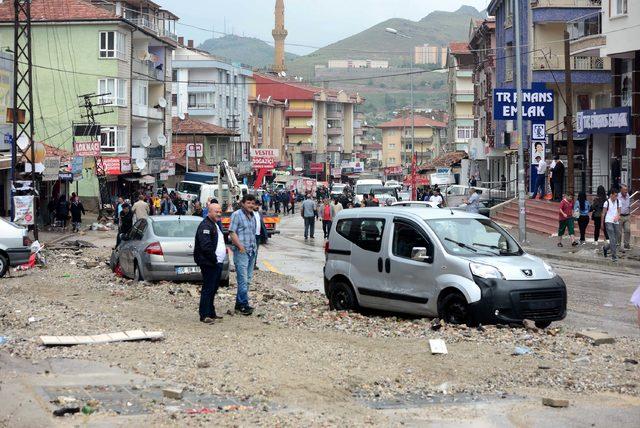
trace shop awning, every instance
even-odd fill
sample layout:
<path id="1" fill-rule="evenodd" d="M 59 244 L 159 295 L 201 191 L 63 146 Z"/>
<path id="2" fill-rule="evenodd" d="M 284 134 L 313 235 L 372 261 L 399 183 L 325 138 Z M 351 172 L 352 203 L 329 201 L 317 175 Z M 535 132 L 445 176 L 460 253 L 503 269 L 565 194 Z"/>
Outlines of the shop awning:
<path id="1" fill-rule="evenodd" d="M 155 184 L 156 182 L 156 178 L 150 175 L 145 175 L 139 179 L 139 182 L 143 184 Z"/>

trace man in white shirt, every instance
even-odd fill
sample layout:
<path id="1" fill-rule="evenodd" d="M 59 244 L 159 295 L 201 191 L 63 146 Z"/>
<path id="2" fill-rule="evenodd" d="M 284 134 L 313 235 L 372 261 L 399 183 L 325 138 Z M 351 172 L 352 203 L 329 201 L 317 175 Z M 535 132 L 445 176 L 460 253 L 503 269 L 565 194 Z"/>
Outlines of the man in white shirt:
<path id="1" fill-rule="evenodd" d="M 545 175 L 547 167 L 546 161 L 537 155 L 535 159 L 538 164 L 537 169 L 537 176 L 535 185 L 535 189 L 531 199 L 535 199 L 537 196 L 539 189 L 540 191 L 540 198 L 544 199 L 546 187 L 545 182 Z"/>
<path id="2" fill-rule="evenodd" d="M 604 223 L 605 229 L 609 238 L 609 243 L 603 247 L 603 252 L 606 259 L 607 255 L 610 250 L 614 262 L 618 261 L 617 254 L 618 238 L 620 233 L 619 229 L 620 211 L 620 205 L 617 196 L 617 191 L 615 188 L 610 191 L 609 199 L 604 203 L 602 216 Z"/>
<path id="3" fill-rule="evenodd" d="M 626 249 L 630 249 L 631 230 L 630 215 L 630 203 L 631 203 L 627 185 L 623 184 L 620 189 L 620 194 L 618 195 L 618 199 L 620 210 L 620 216 L 617 240 L 623 253 Z M 624 247 L 623 244 L 623 239 L 624 237 Z"/>
<path id="4" fill-rule="evenodd" d="M 429 198 L 429 202 L 435 203 L 437 206 L 442 207 L 443 205 L 443 199 L 442 197 L 439 189 L 435 189 L 434 192 L 434 194 Z"/>

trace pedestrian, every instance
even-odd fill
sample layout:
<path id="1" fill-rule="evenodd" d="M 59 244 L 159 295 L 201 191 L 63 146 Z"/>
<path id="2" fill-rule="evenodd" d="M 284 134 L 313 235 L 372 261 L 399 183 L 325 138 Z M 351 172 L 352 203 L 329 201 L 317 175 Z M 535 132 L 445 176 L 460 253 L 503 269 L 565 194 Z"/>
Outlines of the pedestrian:
<path id="1" fill-rule="evenodd" d="M 255 218 L 256 224 L 256 256 L 254 259 L 254 269 L 259 270 L 257 265 L 257 261 L 259 253 L 259 246 L 267 244 L 268 238 L 268 232 L 265 225 L 262 213 L 260 212 L 261 204 L 260 200 L 256 200 L 256 202 L 253 213 Z"/>
<path id="2" fill-rule="evenodd" d="M 637 322 L 639 327 L 640 325 L 640 286 L 638 286 L 638 287 L 633 294 L 630 301 L 635 307 L 637 311 Z"/>
<path id="3" fill-rule="evenodd" d="M 321 209 L 322 221 L 324 239 L 328 239 L 332 224 L 333 212 L 333 208 L 330 203 L 329 199 L 325 199 Z"/>
<path id="4" fill-rule="evenodd" d="M 501 183 L 501 189 L 502 191 L 506 191 L 507 185 L 507 180 L 505 175 L 503 174 L 502 174 L 500 179 Z"/>
<path id="5" fill-rule="evenodd" d="M 603 247 L 604 258 L 606 258 L 609 252 L 611 252 L 613 262 L 617 262 L 617 251 L 619 231 L 620 209 L 619 202 L 617 198 L 618 194 L 617 188 L 612 188 L 609 193 L 609 199 L 603 204 L 603 214 L 604 226 L 608 236 L 609 243 Z"/>
<path id="6" fill-rule="evenodd" d="M 557 154 L 554 158 L 555 164 L 552 171 L 551 180 L 552 178 L 551 184 L 553 191 L 552 195 L 553 201 L 557 202 L 561 200 L 564 189 L 565 166 Z"/>
<path id="7" fill-rule="evenodd" d="M 473 187 L 469 189 L 469 195 L 470 195 L 466 202 L 467 205 L 466 210 L 467 212 L 472 213 L 478 214 L 479 212 L 479 202 L 480 198 L 479 191 Z"/>
<path id="8" fill-rule="evenodd" d="M 233 244 L 234 262 L 236 269 L 236 273 L 238 286 L 237 290 L 235 310 L 240 313 L 248 316 L 253 313 L 253 309 L 249 303 L 249 291 L 254 269 L 257 245 L 256 240 L 256 225 L 255 218 L 253 213 L 256 199 L 254 195 L 250 194 L 243 195 L 240 209 L 232 213 L 229 229 L 229 236 Z"/>
<path id="9" fill-rule="evenodd" d="M 226 256 L 226 246 L 224 240 L 224 236 L 218 225 L 222 212 L 220 204 L 209 204 L 208 214 L 200 224 L 196 233 L 193 257 L 195 262 L 200 268 L 202 273 L 203 283 L 200 297 L 199 310 L 200 321 L 207 324 L 212 324 L 217 319 L 223 319 L 216 314 L 215 305 L 215 298 L 219 285 L 224 263 Z"/>
<path id="10" fill-rule="evenodd" d="M 334 218 L 339 214 L 337 213 L 341 212 L 344 208 L 339 198 L 337 198 L 334 200 L 334 204 L 332 207 L 332 218 Z"/>
<path id="11" fill-rule="evenodd" d="M 430 197 L 429 202 L 431 202 L 435 204 L 440 208 L 444 207 L 444 202 L 439 189 L 435 188 L 433 192 L 433 195 Z"/>
<path id="12" fill-rule="evenodd" d="M 546 161 L 541 158 L 541 157 L 537 155 L 535 159 L 538 165 L 537 168 L 537 174 L 533 196 L 532 194 L 531 199 L 536 199 L 537 195 L 540 190 L 540 199 L 544 199 L 546 187 L 545 180 L 545 175 L 547 167 Z"/>
<path id="13" fill-rule="evenodd" d="M 618 198 L 620 209 L 620 217 L 617 241 L 623 253 L 630 248 L 631 231 L 630 210 L 630 197 L 627 185 L 621 184 L 620 191 Z"/>
<path id="14" fill-rule="evenodd" d="M 562 240 L 565 231 L 566 229 L 571 240 L 571 246 L 576 246 L 579 244 L 575 241 L 574 230 L 574 225 L 573 208 L 574 204 L 570 200 L 567 194 L 563 194 L 559 209 L 559 217 L 558 240 L 557 247 L 563 247 Z"/>
<path id="15" fill-rule="evenodd" d="M 163 194 L 163 199 L 161 203 L 160 214 L 164 216 L 168 215 L 172 215 L 176 213 L 176 208 L 170 197 L 170 195 L 166 193 Z"/>
<path id="16" fill-rule="evenodd" d="M 72 232 L 79 232 L 82 221 L 82 215 L 86 213 L 82 203 L 77 195 L 72 200 L 70 208 L 72 220 Z"/>
<path id="17" fill-rule="evenodd" d="M 202 205 L 200 201 L 195 201 L 192 215 L 194 216 L 203 217 L 204 209 L 203 211 Z"/>
<path id="18" fill-rule="evenodd" d="M 314 240 L 315 220 L 318 216 L 316 203 L 308 193 L 305 199 L 302 204 L 301 211 L 301 215 L 304 221 L 304 238 L 306 241 L 309 237 Z"/>
<path id="19" fill-rule="evenodd" d="M 472 175 L 468 182 L 468 185 L 471 187 L 476 187 L 477 185 L 477 180 L 475 176 L 476 175 Z"/>
<path id="20" fill-rule="evenodd" d="M 585 192 L 580 192 L 578 196 L 578 200 L 574 203 L 574 218 L 575 216 L 575 212 L 579 212 L 578 221 L 579 230 L 580 234 L 580 244 L 585 245 L 586 241 L 585 237 L 587 228 L 590 220 L 589 218 L 589 214 L 591 211 L 591 203 L 587 199 Z"/>
<path id="21" fill-rule="evenodd" d="M 279 193 L 275 193 L 273 196 L 272 201 L 274 206 L 275 214 L 281 214 L 280 206 L 281 202 L 281 197 Z"/>
<path id="22" fill-rule="evenodd" d="M 122 240 L 122 237 L 128 235 L 131 231 L 133 227 L 133 214 L 131 210 L 131 206 L 125 202 L 122 206 L 122 210 L 120 215 L 116 246 L 119 246 Z"/>
<path id="23" fill-rule="evenodd" d="M 181 216 L 181 215 L 185 215 L 187 210 L 187 201 L 183 200 L 179 194 L 178 194 L 174 203 L 176 209 L 175 214 Z"/>
<path id="24" fill-rule="evenodd" d="M 286 191 L 281 193 L 281 200 L 283 207 L 284 214 L 287 215 L 289 214 L 289 209 L 290 197 L 289 192 Z"/>
<path id="25" fill-rule="evenodd" d="M 150 210 L 149 205 L 145 200 L 145 196 L 142 194 L 138 194 L 138 200 L 134 203 L 133 208 L 133 213 L 136 221 L 141 219 L 145 219 L 149 217 Z"/>
<path id="26" fill-rule="evenodd" d="M 592 218 L 594 226 L 594 244 L 597 244 L 600 236 L 600 232 L 602 224 L 602 218 L 603 206 L 607 198 L 605 189 L 602 185 L 597 188 L 597 194 L 593 201 L 592 208 Z"/>
<path id="27" fill-rule="evenodd" d="M 61 195 L 56 206 L 56 220 L 63 229 L 63 231 L 67 231 L 66 230 L 69 214 L 69 204 L 66 199 L 66 195 Z"/>
<path id="28" fill-rule="evenodd" d="M 262 196 L 262 202 L 263 210 L 266 211 L 268 210 L 271 203 L 271 197 L 269 193 L 270 192 L 265 191 Z"/>
<path id="29" fill-rule="evenodd" d="M 115 213 L 114 218 L 114 223 L 117 224 L 119 223 L 119 220 L 122 209 L 122 205 L 124 204 L 124 200 L 122 197 L 118 197 L 116 201 Z"/>
<path id="30" fill-rule="evenodd" d="M 289 199 L 290 207 L 290 211 L 292 215 L 295 215 L 295 211 L 296 195 L 295 191 L 292 190 L 290 193 L 290 201 Z"/>
<path id="31" fill-rule="evenodd" d="M 621 179 L 621 156 L 617 155 L 611 162 L 611 176 L 612 188 L 618 192 L 620 187 Z"/>

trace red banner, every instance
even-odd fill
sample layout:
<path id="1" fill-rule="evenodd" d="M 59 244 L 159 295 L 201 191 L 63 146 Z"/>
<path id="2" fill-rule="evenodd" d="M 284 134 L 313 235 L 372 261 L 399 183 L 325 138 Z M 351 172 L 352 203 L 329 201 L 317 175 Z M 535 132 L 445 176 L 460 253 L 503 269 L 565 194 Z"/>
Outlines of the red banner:
<path id="1" fill-rule="evenodd" d="M 322 163 L 310 163 L 310 172 L 313 173 L 320 173 L 324 172 L 324 164 Z"/>
<path id="2" fill-rule="evenodd" d="M 102 160 L 102 164 L 106 175 L 120 175 L 127 172 L 131 172 L 130 158 L 111 157 L 103 157 Z M 123 172 L 122 163 L 126 164 Z"/>
<path id="3" fill-rule="evenodd" d="M 392 167 L 388 167 L 384 168 L 384 174 L 387 175 L 399 175 L 403 174 L 403 168 L 400 166 L 394 166 Z"/>
<path id="4" fill-rule="evenodd" d="M 276 161 L 274 158 L 270 157 L 253 157 L 251 161 L 253 169 L 274 169 L 276 165 Z"/>
<path id="5" fill-rule="evenodd" d="M 94 157 L 100 155 L 100 141 L 92 141 L 88 142 L 74 142 L 74 152 L 75 156 L 84 157 Z"/>

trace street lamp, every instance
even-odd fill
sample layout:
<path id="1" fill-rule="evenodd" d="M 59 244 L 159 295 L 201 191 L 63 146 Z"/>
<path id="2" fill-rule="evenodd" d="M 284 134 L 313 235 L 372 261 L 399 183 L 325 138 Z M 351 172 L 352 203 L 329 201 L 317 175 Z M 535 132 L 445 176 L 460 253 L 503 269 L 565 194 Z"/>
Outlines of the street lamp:
<path id="1" fill-rule="evenodd" d="M 413 162 L 413 158 L 415 155 L 415 122 L 414 109 L 415 111 L 414 102 L 414 93 L 413 70 L 413 49 L 411 49 L 409 54 L 410 64 L 410 92 L 411 124 L 411 162 Z M 397 30 L 393 28 L 388 27 L 384 29 L 386 32 L 402 38 L 411 39 L 412 37 L 402 33 Z M 402 154 L 405 159 L 406 164 L 406 154 L 404 149 Z"/>

